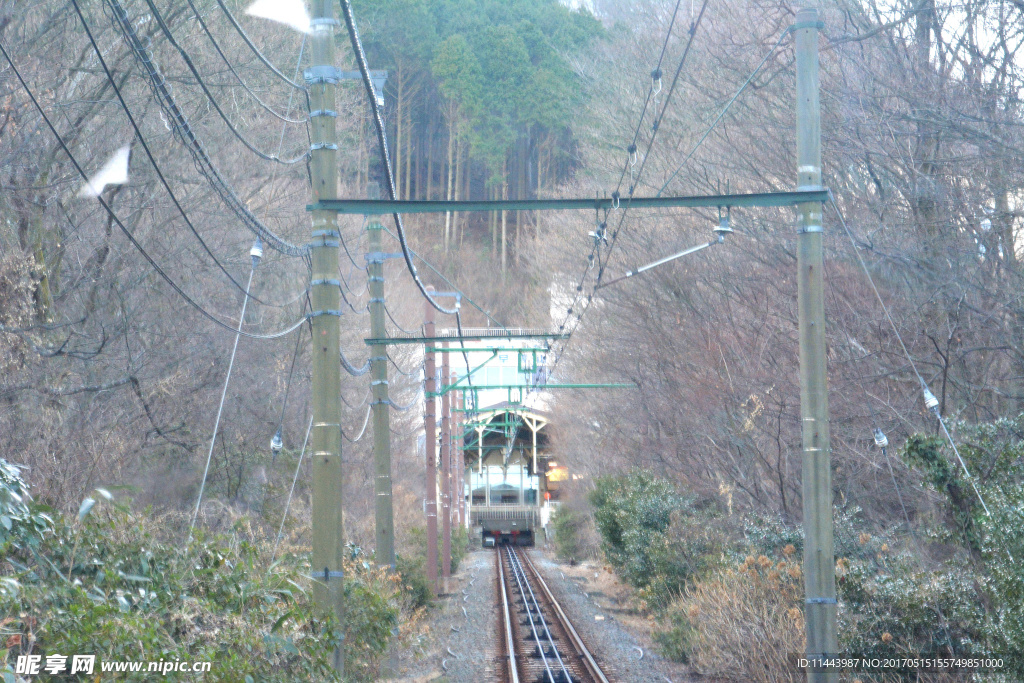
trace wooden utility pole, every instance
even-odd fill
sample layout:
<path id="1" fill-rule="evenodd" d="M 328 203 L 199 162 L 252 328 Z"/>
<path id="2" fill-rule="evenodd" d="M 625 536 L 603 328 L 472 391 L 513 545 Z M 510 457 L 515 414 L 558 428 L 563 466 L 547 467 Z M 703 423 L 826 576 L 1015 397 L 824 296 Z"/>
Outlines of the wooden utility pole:
<path id="1" fill-rule="evenodd" d="M 441 429 L 441 460 L 442 464 L 441 481 L 442 503 L 442 545 L 441 568 L 443 591 L 447 592 L 449 588 L 451 561 L 452 497 L 451 466 L 451 391 L 445 391 L 441 399 L 442 410 Z M 450 367 L 450 357 L 448 351 L 448 342 L 443 343 L 441 381 L 442 387 L 448 380 L 451 374 Z"/>
<path id="2" fill-rule="evenodd" d="M 339 628 L 344 628 L 342 562 L 344 550 L 340 416 L 340 296 L 338 251 L 340 236 L 334 210 L 312 211 L 311 281 L 313 432 L 312 570 L 314 600 L 321 609 L 337 618 Z M 341 73 L 334 65 L 334 3 L 329 0 L 315 0 L 312 4 L 311 67 L 305 74 L 309 92 L 311 131 L 311 162 L 312 199 L 314 203 L 338 198 L 336 111 L 336 85 Z M 334 669 L 344 676 L 344 645 L 342 640 L 334 654 Z"/>
<path id="3" fill-rule="evenodd" d="M 437 473 L 436 469 L 437 457 L 436 450 L 437 438 L 435 398 L 438 391 L 435 355 L 432 351 L 427 350 L 434 342 L 428 341 L 425 348 L 425 414 L 424 418 L 425 438 L 426 479 L 425 483 L 426 505 L 427 544 L 426 571 L 432 596 L 438 595 L 438 540 L 437 517 Z M 424 335 L 428 340 L 435 336 L 434 310 L 429 301 L 425 301 Z M 427 286 L 427 291 L 433 294 L 433 287 Z"/>
<path id="4" fill-rule="evenodd" d="M 371 347 L 371 377 L 373 424 L 373 447 L 375 470 L 375 526 L 376 556 L 378 565 L 396 569 L 394 545 L 393 508 L 391 472 L 390 429 L 390 409 L 387 356 L 387 345 L 374 343 Z M 375 219 L 368 222 L 368 246 L 367 265 L 371 338 L 380 340 L 386 337 L 384 298 L 384 256 L 381 251 L 383 226 Z M 370 188 L 371 193 L 379 195 L 379 188 Z"/>
<path id="5" fill-rule="evenodd" d="M 802 475 L 803 498 L 806 649 L 809 658 L 837 655 L 837 613 L 833 535 L 833 516 L 823 294 L 822 202 L 806 202 L 797 205 L 799 216 L 798 257 L 798 303 L 803 460 Z M 796 49 L 798 190 L 821 189 L 821 162 L 818 39 L 820 25 L 816 9 L 803 9 L 798 12 L 794 26 Z M 808 669 L 808 681 L 819 683 L 837 680 L 837 674 Z"/>

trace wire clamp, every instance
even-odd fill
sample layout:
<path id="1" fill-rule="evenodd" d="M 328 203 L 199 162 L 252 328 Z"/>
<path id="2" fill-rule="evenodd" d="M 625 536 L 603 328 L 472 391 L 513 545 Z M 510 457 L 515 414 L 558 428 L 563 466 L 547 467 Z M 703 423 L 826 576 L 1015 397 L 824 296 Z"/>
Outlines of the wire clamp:
<path id="1" fill-rule="evenodd" d="M 315 279 L 310 282 L 310 286 L 324 285 L 341 286 L 341 282 L 337 279 Z"/>
<path id="2" fill-rule="evenodd" d="M 612 192 L 612 209 L 618 209 L 620 206 L 620 196 L 618 191 Z"/>
<path id="3" fill-rule="evenodd" d="M 328 582 L 332 578 L 340 579 L 344 578 L 344 573 L 341 571 L 330 571 L 326 566 L 321 574 L 312 574 L 309 578 L 316 580 L 322 579 L 324 582 Z"/>
<path id="4" fill-rule="evenodd" d="M 338 117 L 338 112 L 331 110 L 314 110 L 309 113 L 309 117 L 312 118 L 323 116 L 326 116 L 336 118 Z"/>
<path id="5" fill-rule="evenodd" d="M 370 382 L 371 386 L 377 386 L 381 385 L 388 386 L 389 382 L 386 380 L 375 380 Z"/>
<path id="6" fill-rule="evenodd" d="M 342 78 L 342 71 L 336 67 L 328 65 L 317 65 L 304 70 L 303 74 L 305 82 L 309 85 L 324 83 L 335 84 Z"/>
<path id="7" fill-rule="evenodd" d="M 343 312 L 339 310 L 331 310 L 327 309 L 329 310 L 314 311 L 308 314 L 308 318 L 315 318 L 321 316 L 328 315 L 332 316 L 341 317 Z"/>
<path id="8" fill-rule="evenodd" d="M 368 300 L 369 303 L 379 303 L 383 304 L 385 301 L 383 297 L 373 297 Z"/>
<path id="9" fill-rule="evenodd" d="M 331 143 L 327 143 L 319 142 L 317 143 L 312 143 L 310 146 L 310 150 L 313 151 L 325 149 L 330 150 L 338 150 L 337 144 Z"/>
<path id="10" fill-rule="evenodd" d="M 381 276 L 370 276 L 367 278 L 368 282 L 383 282 L 386 280 Z"/>

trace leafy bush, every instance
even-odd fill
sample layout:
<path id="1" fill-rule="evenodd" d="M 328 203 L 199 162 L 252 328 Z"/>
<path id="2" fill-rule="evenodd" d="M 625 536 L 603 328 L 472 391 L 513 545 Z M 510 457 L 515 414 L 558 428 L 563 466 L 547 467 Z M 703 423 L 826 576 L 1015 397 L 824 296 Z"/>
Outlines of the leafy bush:
<path id="1" fill-rule="evenodd" d="M 21 477 L 19 468 L 0 457 L 0 555 L 14 543 L 36 547 L 46 533 L 51 529 L 53 522 L 48 509 L 38 505 L 31 505 L 32 500 L 27 486 Z"/>
<path id="2" fill-rule="evenodd" d="M 716 510 L 698 508 L 695 499 L 680 496 L 670 482 L 638 469 L 623 477 L 607 477 L 598 479 L 590 498 L 595 509 L 594 516 L 606 558 L 626 582 L 639 589 L 642 600 L 650 606 L 663 607 L 681 592 L 689 580 L 719 565 L 724 558 L 729 544 L 727 534 L 717 526 Z"/>
<path id="3" fill-rule="evenodd" d="M 776 561 L 762 555 L 757 557 L 749 556 L 741 564 L 692 581 L 682 597 L 672 603 L 664 615 L 668 628 L 659 632 L 656 636 L 666 655 L 689 664 L 698 674 L 725 679 L 771 683 L 802 680 L 805 676 L 791 668 L 787 659 L 789 653 L 804 651 L 803 592 L 800 567 L 788 558 Z"/>
<path id="4" fill-rule="evenodd" d="M 5 560 L 13 572 L 0 578 L 0 614 L 12 615 L 0 624 L 7 651 L 0 650 L 0 670 L 20 654 L 96 654 L 100 660 L 166 660 L 211 661 L 214 667 L 204 680 L 236 683 L 249 680 L 267 682 L 338 680 L 332 668 L 333 651 L 343 635 L 332 617 L 325 617 L 311 600 L 308 557 L 289 555 L 266 568 L 257 545 L 228 536 L 205 538 L 200 531 L 189 545 L 162 535 L 164 528 L 122 506 L 102 505 L 73 522 L 56 515 L 51 532 L 34 544 L 11 542 Z M 344 563 L 346 670 L 348 681 L 374 680 L 377 664 L 398 625 L 401 582 L 398 577 L 371 567 L 354 548 Z M 147 680 L 145 674 L 129 674 L 121 680 Z"/>

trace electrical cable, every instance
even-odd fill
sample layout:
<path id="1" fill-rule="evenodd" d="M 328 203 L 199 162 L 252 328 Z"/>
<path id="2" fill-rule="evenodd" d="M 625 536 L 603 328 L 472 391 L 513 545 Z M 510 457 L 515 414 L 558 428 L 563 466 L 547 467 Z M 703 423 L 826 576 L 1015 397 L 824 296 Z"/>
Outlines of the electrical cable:
<path id="1" fill-rule="evenodd" d="M 351 439 L 345 434 L 344 430 L 341 430 L 341 434 L 344 439 L 350 443 L 355 443 L 359 441 L 365 433 L 372 410 L 372 406 L 367 406 L 367 410 L 363 425 L 359 433 L 356 437 Z"/>
<path id="2" fill-rule="evenodd" d="M 190 530 L 188 542 L 191 543 L 193 530 L 198 516 L 212 458 L 212 454 L 218 433 L 223 408 L 232 372 L 235 359 L 242 326 L 244 322 L 246 308 L 248 301 L 248 295 L 243 300 L 239 321 L 238 329 L 236 333 L 220 400 L 208 454 L 195 509 L 190 524 Z M 256 266 L 258 262 L 256 257 L 253 257 L 247 288 L 247 292 L 251 285 Z"/>
<path id="3" fill-rule="evenodd" d="M 203 249 L 216 265 L 239 291 L 246 292 L 238 281 L 231 275 L 209 247 L 189 218 L 159 166 L 134 116 L 129 109 L 121 91 L 101 54 L 98 46 L 79 6 L 77 0 L 73 0 L 72 4 L 78 16 L 111 86 L 135 133 L 137 139 L 154 169 L 158 178 L 189 229 L 199 242 Z M 250 294 L 245 295 L 264 305 L 274 305 Z"/>
<path id="4" fill-rule="evenodd" d="M 295 348 L 288 375 L 282 407 L 281 414 L 276 432 L 280 435 L 285 418 L 287 404 L 294 371 L 297 359 L 301 346 L 303 328 L 300 326 L 297 331 Z M 303 314 L 305 311 L 305 303 L 303 309 Z"/>
<path id="5" fill-rule="evenodd" d="M 109 9 L 113 15 L 112 20 L 133 53 L 144 68 L 151 86 L 162 109 L 169 115 L 174 134 L 185 147 L 193 158 L 196 169 L 204 176 L 230 210 L 253 232 L 272 248 L 286 255 L 309 258 L 309 247 L 293 245 L 277 235 L 254 216 L 220 174 L 174 99 L 149 50 L 143 44 L 118 0 L 105 0 L 104 8 Z M 86 28 L 97 54 L 99 50 L 79 8 L 76 0 L 72 1 Z M 107 68 L 101 56 L 99 61 Z"/>
<path id="6" fill-rule="evenodd" d="M 945 422 L 938 409 L 938 405 L 932 406 L 927 406 L 929 395 L 934 400 L 926 382 L 920 373 L 901 336 L 882 298 L 871 274 L 859 250 L 855 239 L 830 189 L 828 193 L 830 202 L 839 219 L 842 226 L 848 237 L 859 263 L 869 282 L 877 300 L 919 382 L 925 396 L 926 406 L 930 408 L 937 419 L 952 449 L 987 516 L 991 518 L 991 513 L 958 449 L 947 428 Z"/>
<path id="7" fill-rule="evenodd" d="M 290 79 L 273 65 L 252 42 L 249 37 L 225 4 L 223 0 L 217 0 L 218 4 L 232 25 L 246 44 L 262 63 L 266 66 L 280 79 L 293 88 L 304 92 L 308 96 L 308 91 L 305 86 L 295 82 Z"/>
<path id="8" fill-rule="evenodd" d="M 455 292 L 463 299 L 485 316 L 488 320 L 501 329 L 508 329 L 506 325 L 502 324 L 491 316 L 489 312 L 484 309 L 474 301 L 467 296 L 449 279 L 444 274 L 418 253 L 410 248 L 410 253 L 421 261 L 426 266 L 446 283 Z M 387 234 L 398 241 L 398 236 L 389 230 L 386 226 L 382 226 Z"/>
<path id="9" fill-rule="evenodd" d="M 398 330 L 405 334 L 412 336 L 416 334 L 416 332 L 406 329 L 399 324 L 393 316 L 385 303 L 384 309 L 388 317 Z"/>
<path id="10" fill-rule="evenodd" d="M 596 253 L 599 265 L 592 291 L 587 296 L 582 310 L 577 313 L 576 322 L 562 340 L 560 349 L 556 352 L 554 362 L 550 365 L 549 374 L 554 372 L 571 338 L 580 325 L 593 300 L 595 294 L 599 288 L 630 206 L 634 191 L 641 177 L 660 127 L 660 123 L 668 109 L 684 65 L 690 52 L 697 29 L 701 23 L 709 1 L 703 0 L 698 16 L 691 24 L 688 41 L 674 75 L 673 80 L 660 113 L 656 113 L 653 131 L 639 169 L 629 188 L 626 204 L 621 213 L 617 226 L 612 234 L 603 264 L 600 263 L 600 245 L 605 239 L 604 233 L 605 225 L 601 222 L 599 235 L 595 240 L 589 256 L 587 266 L 576 288 L 576 293 L 564 319 L 557 329 L 561 332 L 569 322 L 582 297 L 582 290 L 588 274 L 592 268 Z M 620 205 L 618 188 L 611 194 L 615 200 L 615 209 Z M 619 182 L 619 188 L 625 175 L 625 168 Z M 539 387 L 534 386 L 527 393 L 527 396 Z M 642 119 L 637 129 L 642 125 Z"/>
<path id="11" fill-rule="evenodd" d="M 371 368 L 371 361 L 368 359 L 361 368 L 355 368 L 346 357 L 343 351 L 339 349 L 340 359 L 342 367 L 352 376 L 362 376 L 369 372 Z"/>
<path id="12" fill-rule="evenodd" d="M 754 70 L 729 101 L 713 122 L 687 155 L 654 196 L 661 196 L 671 182 L 689 161 L 697 150 L 707 138 L 728 111 L 732 105 L 757 75 L 774 52 L 782 43 L 793 27 L 788 27 L 783 32 L 773 47 L 768 51 Z"/>
<path id="13" fill-rule="evenodd" d="M 200 25 L 224 63 L 235 77 L 243 89 L 266 111 L 283 122 L 298 125 L 304 124 L 308 125 L 309 121 L 308 117 L 304 119 L 295 119 L 287 118 L 290 112 L 286 111 L 285 115 L 279 114 L 262 100 L 245 82 L 225 54 L 192 0 L 187 0 Z M 305 45 L 305 37 L 302 44 Z"/>
<path id="14" fill-rule="evenodd" d="M 383 160 L 389 198 L 394 201 L 397 195 L 394 175 L 391 165 L 383 119 L 379 108 L 376 104 L 376 94 L 370 76 L 365 54 L 354 21 L 350 0 L 339 0 L 353 50 L 373 114 L 373 120 L 377 135 L 381 155 Z M 394 219 L 399 240 L 407 268 L 422 295 L 438 312 L 448 315 L 457 315 L 458 308 L 449 309 L 441 306 L 427 290 L 425 285 L 420 279 L 411 255 L 400 213 L 392 213 Z"/>
<path id="15" fill-rule="evenodd" d="M 310 434 L 313 421 L 313 416 L 311 415 L 306 434 L 297 464 L 290 490 L 283 513 L 282 519 L 271 556 L 271 564 L 274 560 L 282 537 L 284 524 L 287 518 L 296 483 Z"/>
<path id="16" fill-rule="evenodd" d="M 179 54 L 214 108 L 217 113 L 227 126 L 230 132 L 252 152 L 264 160 L 290 165 L 306 160 L 310 153 L 308 149 L 300 156 L 290 159 L 282 159 L 275 155 L 266 154 L 253 145 L 234 125 L 221 108 L 219 103 L 210 91 L 191 58 L 174 37 L 172 33 L 152 0 L 145 0 L 153 17 L 166 38 Z"/>
<path id="17" fill-rule="evenodd" d="M 407 377 L 418 376 L 419 372 L 417 371 L 407 371 L 403 370 L 390 354 L 386 354 L 388 359 L 392 364 L 397 372 L 402 375 Z"/>
<path id="18" fill-rule="evenodd" d="M 100 196 L 98 201 L 114 222 L 155 271 L 159 274 L 184 301 L 213 323 L 231 332 L 237 332 L 235 327 L 223 322 L 205 309 L 183 291 L 179 285 L 163 271 L 128 229 L 106 201 Z M 2 43 L 0 43 L 0 51 L 11 67 L 14 74 L 58 143 L 84 181 L 88 182 L 89 178 L 43 109 Z M 283 331 L 271 334 L 255 334 L 240 331 L 241 336 L 257 339 L 275 339 L 287 335 L 308 320 L 308 315 Z"/>

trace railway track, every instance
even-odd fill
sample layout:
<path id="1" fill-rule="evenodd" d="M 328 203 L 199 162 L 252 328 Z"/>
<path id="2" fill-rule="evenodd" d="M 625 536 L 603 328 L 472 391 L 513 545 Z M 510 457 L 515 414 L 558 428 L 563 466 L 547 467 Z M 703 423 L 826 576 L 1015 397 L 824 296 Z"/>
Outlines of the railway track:
<path id="1" fill-rule="evenodd" d="M 498 573 L 505 681 L 509 683 L 611 683 L 591 654 L 526 553 L 512 546 L 501 546 L 496 549 Z"/>

